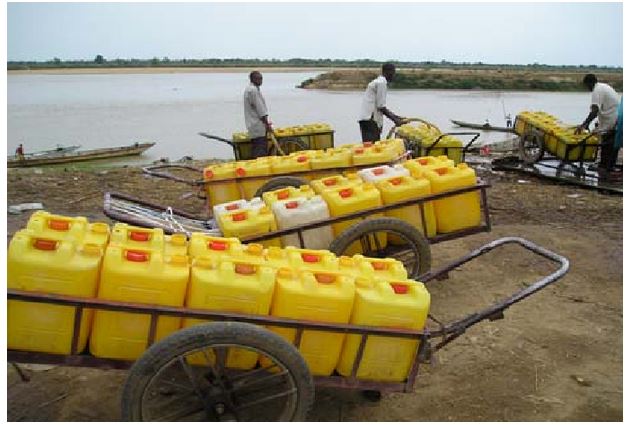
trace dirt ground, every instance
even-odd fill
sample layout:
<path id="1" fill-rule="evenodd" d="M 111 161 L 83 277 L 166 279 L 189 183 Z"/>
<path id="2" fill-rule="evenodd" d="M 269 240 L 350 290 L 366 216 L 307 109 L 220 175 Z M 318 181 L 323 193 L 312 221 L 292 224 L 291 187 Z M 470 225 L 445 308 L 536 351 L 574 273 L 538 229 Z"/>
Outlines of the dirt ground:
<path id="1" fill-rule="evenodd" d="M 568 275 L 558 282 L 507 310 L 504 320 L 480 323 L 435 355 L 434 365 L 422 365 L 414 392 L 409 394 L 386 394 L 379 403 L 365 401 L 357 392 L 325 389 L 318 390 L 311 420 L 332 421 L 623 421 L 622 394 L 622 197 L 597 193 L 569 186 L 556 185 L 521 176 L 486 172 L 481 175 L 492 184 L 489 195 L 493 228 L 491 232 L 435 245 L 432 249 L 434 267 L 453 259 L 488 241 L 504 236 L 521 236 L 570 258 L 571 266 Z M 92 220 L 109 220 L 102 214 L 102 195 L 104 191 L 115 190 L 192 211 L 203 211 L 203 201 L 187 194 L 194 190 L 181 184 L 144 176 L 138 168 L 125 168 L 102 171 L 75 171 L 62 169 L 8 170 L 8 205 L 26 202 L 43 202 L 46 210 L 60 214 L 83 215 Z M 26 370 L 31 382 L 22 382 L 13 367 L 8 365 L 8 421 L 111 421 L 119 419 L 120 390 L 125 378 L 125 372 L 63 367 L 44 370 Z M 477 310 L 522 288 L 544 274 L 552 272 L 553 266 L 515 247 L 506 247 L 477 260 L 451 274 L 450 279 L 427 284 L 432 296 L 432 314 L 443 323 Z M 8 216 L 8 238 L 26 223 L 30 213 Z"/>

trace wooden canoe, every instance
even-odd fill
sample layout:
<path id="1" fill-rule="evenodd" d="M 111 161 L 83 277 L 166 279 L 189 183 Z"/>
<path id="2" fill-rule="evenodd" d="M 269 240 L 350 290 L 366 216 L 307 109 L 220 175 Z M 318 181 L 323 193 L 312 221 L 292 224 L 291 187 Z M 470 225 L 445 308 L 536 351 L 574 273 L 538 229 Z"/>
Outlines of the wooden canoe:
<path id="1" fill-rule="evenodd" d="M 510 132 L 514 132 L 513 127 L 504 127 L 492 126 L 489 124 L 478 124 L 465 122 L 451 119 L 450 121 L 456 125 L 463 127 L 484 130 L 491 131 Z"/>
<path id="2" fill-rule="evenodd" d="M 53 154 L 34 157 L 26 157 L 22 160 L 11 158 L 7 160 L 7 168 L 26 167 L 57 164 L 93 160 L 129 156 L 139 155 L 156 144 L 152 142 L 147 143 L 137 143 L 127 146 L 87 150 L 83 151 L 69 152 L 61 154 L 57 153 Z"/>

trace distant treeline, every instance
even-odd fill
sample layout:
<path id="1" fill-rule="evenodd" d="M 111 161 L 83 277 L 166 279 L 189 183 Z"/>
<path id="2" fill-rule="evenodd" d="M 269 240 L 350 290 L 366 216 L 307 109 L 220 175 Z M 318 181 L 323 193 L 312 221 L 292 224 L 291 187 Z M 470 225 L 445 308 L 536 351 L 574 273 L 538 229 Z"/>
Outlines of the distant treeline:
<path id="1" fill-rule="evenodd" d="M 242 67 L 250 68 L 263 67 L 296 67 L 347 68 L 378 68 L 383 62 L 366 59 L 349 60 L 339 59 L 314 59 L 296 58 L 284 60 L 274 59 L 247 59 L 239 58 L 217 59 L 169 59 L 168 57 L 147 59 L 107 59 L 101 55 L 97 55 L 93 60 L 63 60 L 56 58 L 46 61 L 8 61 L 7 70 L 20 70 L 66 68 L 103 68 L 158 67 Z M 422 61 L 416 62 L 391 60 L 399 68 L 425 69 L 448 68 L 468 69 L 539 70 L 591 70 L 622 73 L 623 69 L 619 67 L 599 67 L 595 65 L 566 66 L 560 65 L 548 65 L 535 63 L 526 65 L 500 64 L 487 64 L 480 62 L 463 62 L 459 63 L 443 60 L 438 62 L 430 61 Z"/>

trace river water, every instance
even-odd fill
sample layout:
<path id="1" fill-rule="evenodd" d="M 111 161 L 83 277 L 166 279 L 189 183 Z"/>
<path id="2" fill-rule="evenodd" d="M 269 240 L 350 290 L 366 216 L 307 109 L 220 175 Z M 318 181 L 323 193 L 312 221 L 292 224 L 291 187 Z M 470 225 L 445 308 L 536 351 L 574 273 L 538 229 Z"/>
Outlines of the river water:
<path id="1" fill-rule="evenodd" d="M 174 160 L 186 155 L 196 158 L 232 158 L 231 148 L 223 143 L 208 141 L 196 133 L 203 131 L 229 139 L 233 132 L 244 130 L 242 93 L 247 83 L 247 72 L 228 73 L 200 73 L 57 75 L 32 74 L 8 76 L 7 154 L 12 154 L 19 143 L 23 143 L 27 152 L 52 148 L 56 145 L 80 145 L 85 149 L 120 146 L 142 141 L 153 141 L 158 143 L 134 162 L 148 162 L 164 157 Z M 456 90 L 389 90 L 387 106 L 401 116 L 422 118 L 437 125 L 443 132 L 467 130 L 452 126 L 449 118 L 481 123 L 488 119 L 492 125 L 505 125 L 504 113 L 513 115 L 524 110 L 544 110 L 569 123 L 580 123 L 588 112 L 590 93 L 460 91 Z M 262 89 L 275 127 L 320 122 L 328 123 L 335 129 L 335 145 L 360 142 L 357 116 L 363 91 L 326 91 L 297 89 L 297 85 L 305 79 L 316 76 L 317 72 L 265 72 Z M 503 141 L 508 134 L 483 131 L 479 142 Z M 385 131 L 392 127 L 386 118 Z"/>

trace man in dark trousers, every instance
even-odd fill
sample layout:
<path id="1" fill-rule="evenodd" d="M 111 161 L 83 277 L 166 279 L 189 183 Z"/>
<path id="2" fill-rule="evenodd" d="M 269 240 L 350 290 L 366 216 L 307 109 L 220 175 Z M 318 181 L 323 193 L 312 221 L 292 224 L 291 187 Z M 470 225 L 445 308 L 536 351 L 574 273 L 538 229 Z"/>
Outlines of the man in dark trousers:
<path id="1" fill-rule="evenodd" d="M 250 83 L 244 91 L 244 115 L 246 127 L 252 144 L 252 157 L 255 158 L 267 155 L 267 132 L 272 132 L 273 130 L 268 117 L 268 113 L 265 101 L 260 90 L 263 80 L 262 74 L 257 71 L 252 71 L 249 75 Z"/>
<path id="2" fill-rule="evenodd" d="M 592 121 L 597 117 L 598 119 L 598 125 L 595 131 L 601 135 L 601 157 L 599 165 L 599 169 L 601 177 L 607 177 L 614 167 L 616 163 L 619 149 L 614 146 L 619 97 L 613 88 L 607 84 L 599 82 L 594 74 L 587 74 L 583 79 L 583 84 L 592 92 L 591 101 L 590 113 L 581 125 L 577 127 L 575 133 L 578 134 L 587 129 Z"/>
<path id="3" fill-rule="evenodd" d="M 380 140 L 383 126 L 383 116 L 387 117 L 391 120 L 398 126 L 402 124 L 403 118 L 395 114 L 386 107 L 387 84 L 393 80 L 396 70 L 394 65 L 390 63 L 386 63 L 382 65 L 382 72 L 380 76 L 370 82 L 367 87 L 363 97 L 359 119 L 359 123 L 363 142 L 372 142 Z"/>

